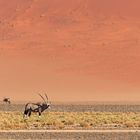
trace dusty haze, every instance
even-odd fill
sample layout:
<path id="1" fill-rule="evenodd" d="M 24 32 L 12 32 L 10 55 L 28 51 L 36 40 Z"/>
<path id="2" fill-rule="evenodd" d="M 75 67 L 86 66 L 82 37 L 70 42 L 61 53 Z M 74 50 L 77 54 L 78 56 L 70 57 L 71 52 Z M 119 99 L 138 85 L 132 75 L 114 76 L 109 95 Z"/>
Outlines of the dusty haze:
<path id="1" fill-rule="evenodd" d="M 136 101 L 140 101 L 140 7 L 139 9 L 140 1 L 138 0 L 58 0 L 0 0 L 0 96 L 1 100 L 4 96 L 8 96 L 15 100 L 38 100 L 37 92 L 43 93 L 47 91 L 51 99 L 57 101 Z"/>

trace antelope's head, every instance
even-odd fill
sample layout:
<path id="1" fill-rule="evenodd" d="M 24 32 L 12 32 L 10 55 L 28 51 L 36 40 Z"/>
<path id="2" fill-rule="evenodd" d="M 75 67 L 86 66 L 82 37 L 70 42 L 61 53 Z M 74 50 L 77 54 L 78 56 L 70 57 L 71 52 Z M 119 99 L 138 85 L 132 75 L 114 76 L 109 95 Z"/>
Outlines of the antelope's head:
<path id="1" fill-rule="evenodd" d="M 44 96 L 45 94 L 45 99 L 40 93 L 39 95 L 43 100 L 42 106 L 47 109 L 48 108 L 50 108 L 51 103 L 48 98 L 47 94 L 45 92 Z"/>

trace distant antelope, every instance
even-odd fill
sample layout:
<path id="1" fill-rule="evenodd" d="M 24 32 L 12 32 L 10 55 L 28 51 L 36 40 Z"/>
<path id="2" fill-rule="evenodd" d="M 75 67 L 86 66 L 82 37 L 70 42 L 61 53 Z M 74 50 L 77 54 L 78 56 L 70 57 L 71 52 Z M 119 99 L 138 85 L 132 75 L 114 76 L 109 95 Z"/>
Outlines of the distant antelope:
<path id="1" fill-rule="evenodd" d="M 5 97 L 3 100 L 3 102 L 5 102 L 7 104 L 11 104 L 10 98 Z"/>
<path id="2" fill-rule="evenodd" d="M 49 101 L 48 103 L 48 98 L 47 94 L 45 94 L 46 100 L 45 99 L 40 93 L 39 95 L 43 100 L 45 102 L 37 103 L 28 103 L 25 105 L 24 116 L 25 117 L 30 117 L 32 112 L 37 112 L 39 115 L 40 116 L 42 115 L 40 114 L 44 111 L 49 108 L 51 103 Z"/>

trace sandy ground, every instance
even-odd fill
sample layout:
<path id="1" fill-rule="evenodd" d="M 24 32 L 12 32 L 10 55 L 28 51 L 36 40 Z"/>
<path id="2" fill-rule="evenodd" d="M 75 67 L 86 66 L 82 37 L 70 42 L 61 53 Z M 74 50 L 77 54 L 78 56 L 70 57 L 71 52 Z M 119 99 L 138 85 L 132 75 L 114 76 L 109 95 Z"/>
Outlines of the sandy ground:
<path id="1" fill-rule="evenodd" d="M 140 138 L 140 131 L 132 130 L 97 130 L 65 130 L 67 131 L 61 130 L 43 130 L 27 131 L 21 130 L 19 131 L 0 131 L 0 139 L 35 139 L 37 140 L 42 139 L 58 139 L 56 140 L 69 139 L 69 140 L 76 139 L 95 140 L 130 140 L 139 140 Z"/>
<path id="2" fill-rule="evenodd" d="M 82 105 L 84 104 L 52 104 L 51 107 L 52 108 L 48 110 L 51 111 L 58 111 L 65 112 L 63 111 L 70 112 L 85 112 L 90 111 L 99 112 L 97 111 L 102 112 L 140 112 L 140 105 L 138 104 L 134 105 L 136 104 L 119 104 L 121 105 L 117 104 L 91 104 L 91 105 L 89 104 L 85 105 L 87 104 Z M 4 104 L 0 104 L 0 111 L 22 111 L 23 113 L 24 109 L 25 104 L 14 104 L 8 105 Z"/>

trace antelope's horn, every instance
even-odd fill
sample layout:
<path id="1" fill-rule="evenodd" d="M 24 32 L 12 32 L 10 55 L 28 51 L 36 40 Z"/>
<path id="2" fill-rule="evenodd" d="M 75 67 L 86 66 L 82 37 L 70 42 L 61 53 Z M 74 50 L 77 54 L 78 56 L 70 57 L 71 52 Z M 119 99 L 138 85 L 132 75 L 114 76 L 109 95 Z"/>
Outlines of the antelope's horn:
<path id="1" fill-rule="evenodd" d="M 42 101 L 46 102 L 44 98 L 41 94 L 37 94 L 44 100 Z"/>
<path id="2" fill-rule="evenodd" d="M 48 103 L 48 97 L 46 93 L 45 94 L 45 95 Z"/>

